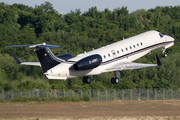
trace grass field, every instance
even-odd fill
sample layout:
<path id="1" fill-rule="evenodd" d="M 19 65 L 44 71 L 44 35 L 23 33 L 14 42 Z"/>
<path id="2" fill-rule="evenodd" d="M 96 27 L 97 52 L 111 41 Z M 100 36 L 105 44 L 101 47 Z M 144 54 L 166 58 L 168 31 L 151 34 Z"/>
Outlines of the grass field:
<path id="1" fill-rule="evenodd" d="M 8 102 L 0 103 L 0 118 L 1 120 L 5 119 L 18 120 L 57 120 L 59 119 L 74 120 L 78 119 L 83 120 L 87 119 L 88 120 L 102 120 L 100 119 L 108 120 L 110 119 L 129 120 L 180 120 L 180 102 L 179 100 L 175 100 L 147 101 L 143 101 L 137 102 L 139 101 L 123 100 L 125 101 L 113 100 L 115 101 L 99 102 L 59 102 L 55 101 L 41 102 Z"/>

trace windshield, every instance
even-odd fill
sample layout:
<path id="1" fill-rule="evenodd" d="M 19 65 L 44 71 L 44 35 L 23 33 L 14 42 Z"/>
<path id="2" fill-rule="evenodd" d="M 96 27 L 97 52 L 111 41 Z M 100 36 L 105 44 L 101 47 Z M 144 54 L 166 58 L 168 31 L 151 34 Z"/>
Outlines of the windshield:
<path id="1" fill-rule="evenodd" d="M 164 35 L 161 33 L 159 33 L 159 37 L 160 35 L 161 39 Z"/>

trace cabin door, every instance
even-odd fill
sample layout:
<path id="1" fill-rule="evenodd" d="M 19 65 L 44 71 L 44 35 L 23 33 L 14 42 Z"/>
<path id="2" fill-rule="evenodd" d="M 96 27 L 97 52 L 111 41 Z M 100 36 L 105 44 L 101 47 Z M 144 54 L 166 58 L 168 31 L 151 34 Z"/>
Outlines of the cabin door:
<path id="1" fill-rule="evenodd" d="M 112 52 L 113 58 L 116 58 L 116 55 L 115 50 L 110 51 Z"/>

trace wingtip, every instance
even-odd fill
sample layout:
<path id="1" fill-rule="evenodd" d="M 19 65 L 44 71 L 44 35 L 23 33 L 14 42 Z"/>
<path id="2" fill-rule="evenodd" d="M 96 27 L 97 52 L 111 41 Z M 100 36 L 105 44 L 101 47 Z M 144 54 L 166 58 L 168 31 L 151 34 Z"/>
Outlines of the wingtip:
<path id="1" fill-rule="evenodd" d="M 21 63 L 17 57 L 15 56 L 13 52 L 11 52 L 11 53 L 17 64 L 21 64 Z"/>
<path id="2" fill-rule="evenodd" d="M 162 65 L 157 54 L 156 53 L 157 65 L 160 66 Z"/>

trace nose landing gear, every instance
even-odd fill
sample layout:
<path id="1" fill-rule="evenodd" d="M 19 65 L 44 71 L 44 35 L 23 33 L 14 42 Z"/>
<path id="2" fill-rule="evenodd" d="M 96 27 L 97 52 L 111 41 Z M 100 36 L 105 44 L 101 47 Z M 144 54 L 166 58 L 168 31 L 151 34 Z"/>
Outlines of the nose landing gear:
<path id="1" fill-rule="evenodd" d="M 163 57 L 165 57 L 166 59 L 167 55 L 168 54 L 163 53 L 162 56 Z"/>
<path id="2" fill-rule="evenodd" d="M 166 50 L 164 46 L 162 49 L 162 57 L 165 57 L 166 59 L 167 55 L 165 52 Z"/>

